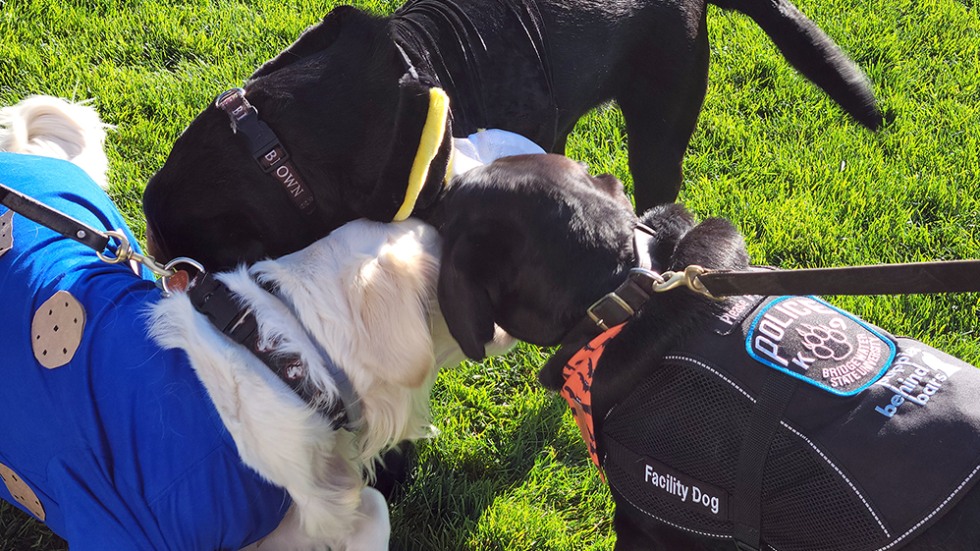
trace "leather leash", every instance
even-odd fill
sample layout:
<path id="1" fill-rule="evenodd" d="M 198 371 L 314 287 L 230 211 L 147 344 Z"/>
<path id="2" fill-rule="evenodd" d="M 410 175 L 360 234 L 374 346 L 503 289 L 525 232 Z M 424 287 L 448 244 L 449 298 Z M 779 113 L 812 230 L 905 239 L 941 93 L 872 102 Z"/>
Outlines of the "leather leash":
<path id="1" fill-rule="evenodd" d="M 150 270 L 159 275 L 169 276 L 174 273 L 155 261 L 152 257 L 138 253 L 131 246 L 127 237 L 120 230 L 101 231 L 50 207 L 26 195 L 0 183 L 0 203 L 21 215 L 66 237 L 93 249 L 102 261 L 112 264 L 135 261 L 147 266 Z M 116 247 L 109 247 L 113 239 L 119 242 Z M 109 257 L 106 252 L 112 253 Z"/>
<path id="2" fill-rule="evenodd" d="M 709 270 L 697 265 L 690 265 L 682 271 L 658 272 L 648 255 L 648 244 L 656 232 L 640 223 L 634 229 L 633 246 L 639 266 L 631 269 L 625 281 L 615 290 L 600 298 L 587 309 L 587 315 L 564 336 L 560 347 L 545 365 L 545 370 L 567 363 L 571 355 L 599 333 L 630 319 L 654 294 L 682 287 L 712 299 L 744 295 L 774 296 L 791 295 L 869 295 L 980 292 L 980 260 L 964 260 L 826 268 L 786 270 L 758 267 L 741 271 Z"/>
<path id="3" fill-rule="evenodd" d="M 700 294 L 713 298 L 742 295 L 881 295 L 980 292 L 980 260 L 954 260 L 946 261 L 787 270 L 760 268 L 742 271 L 707 270 L 699 266 L 689 266 L 682 272 L 667 272 L 662 275 L 664 283 L 654 285 L 654 291 L 665 291 L 683 285 Z"/>

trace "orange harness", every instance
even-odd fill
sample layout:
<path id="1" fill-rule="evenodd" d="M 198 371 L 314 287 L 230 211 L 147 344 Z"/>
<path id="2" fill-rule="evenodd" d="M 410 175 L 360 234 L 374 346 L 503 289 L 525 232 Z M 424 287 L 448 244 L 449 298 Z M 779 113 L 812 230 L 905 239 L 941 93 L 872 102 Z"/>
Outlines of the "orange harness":
<path id="1" fill-rule="evenodd" d="M 592 461 L 599 471 L 600 478 L 605 482 L 605 477 L 600 464 L 593 424 L 591 401 L 591 390 L 595 369 L 608 341 L 617 335 L 626 324 L 622 323 L 608 329 L 593 339 L 573 355 L 563 368 L 563 374 L 565 382 L 560 392 L 561 396 L 568 402 L 583 439 L 586 444 Z"/>

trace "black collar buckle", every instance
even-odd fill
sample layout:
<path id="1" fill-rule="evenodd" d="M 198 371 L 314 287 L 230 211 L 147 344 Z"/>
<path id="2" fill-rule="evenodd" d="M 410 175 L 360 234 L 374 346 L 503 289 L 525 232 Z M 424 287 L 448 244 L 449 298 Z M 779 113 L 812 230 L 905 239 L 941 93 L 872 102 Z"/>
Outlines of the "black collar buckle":
<path id="1" fill-rule="evenodd" d="M 635 310 L 622 298 L 614 291 L 604 296 L 591 305 L 587 310 L 588 317 L 600 328 L 604 331 L 629 319 L 635 314 Z"/>
<path id="2" fill-rule="evenodd" d="M 245 97 L 245 91 L 241 88 L 234 88 L 224 92 L 215 100 L 215 105 L 228 115 L 236 132 L 240 133 L 247 139 L 251 155 L 262 165 L 261 159 L 270 151 L 276 148 L 283 149 L 280 140 L 268 125 L 259 119 L 257 109 L 249 103 Z"/>
<path id="3" fill-rule="evenodd" d="M 664 281 L 656 271 L 645 268 L 632 268 L 627 278 L 616 290 L 605 295 L 591 305 L 587 310 L 588 317 L 603 331 L 627 321 L 635 315 L 638 310 L 652 295 L 655 284 Z"/>

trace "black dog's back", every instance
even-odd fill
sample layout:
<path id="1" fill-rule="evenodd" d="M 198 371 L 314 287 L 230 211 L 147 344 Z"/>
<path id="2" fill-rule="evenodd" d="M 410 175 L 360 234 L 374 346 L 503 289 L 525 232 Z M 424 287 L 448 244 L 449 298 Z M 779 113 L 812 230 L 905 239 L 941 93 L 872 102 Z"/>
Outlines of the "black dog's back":
<path id="1" fill-rule="evenodd" d="M 408 173 L 388 172 L 391 160 L 412 159 L 412 148 L 392 139 L 391 130 L 421 125 L 425 115 L 404 91 L 442 86 L 450 97 L 454 135 L 462 137 L 480 128 L 498 128 L 524 134 L 548 151 L 561 152 L 576 122 L 591 109 L 610 100 L 617 101 L 625 118 L 637 210 L 676 200 L 682 180 L 681 164 L 705 97 L 709 51 L 706 16 L 707 0 L 414 0 L 390 17 L 379 17 L 346 5 L 335 9 L 285 51 L 258 70 L 246 85 L 248 101 L 257 109 L 259 118 L 273 129 L 315 198 L 319 215 L 303 217 L 259 165 L 242 140 L 234 138 L 227 117 L 213 105 L 192 122 L 175 145 L 167 162 L 148 183 L 144 196 L 150 253 L 162 261 L 189 255 L 213 269 L 295 251 L 353 218 L 387 219 L 402 207 Z M 779 46 L 788 60 L 866 126 L 874 128 L 881 122 L 866 78 L 829 38 L 785 0 L 709 0 L 719 5 L 749 14 Z M 413 215 L 426 219 L 440 194 L 441 186 L 423 186 Z M 407 71 L 419 78 L 409 89 L 399 85 Z"/>
<path id="2" fill-rule="evenodd" d="M 455 0 L 411 0 L 392 17 L 392 37 L 423 70 L 427 70 L 446 87 L 454 105 L 454 134 L 462 137 L 481 128 L 498 128 L 522 134 L 550 152 L 564 153 L 566 139 L 584 112 L 612 99 L 623 109 L 630 141 L 630 166 L 635 182 L 635 198 L 638 211 L 675 200 L 681 183 L 681 161 L 697 121 L 707 84 L 708 48 L 705 11 L 707 2 L 746 14 L 759 25 L 796 69 L 817 85 L 862 125 L 876 130 L 882 122 L 869 82 L 859 68 L 832 40 L 788 0 L 698 0 L 625 2 L 621 0 L 599 3 L 588 0 L 501 0 L 466 3 Z"/>
<path id="3" fill-rule="evenodd" d="M 619 1 L 598 4 L 585 0 L 538 0 L 545 28 L 554 92 L 560 115 L 555 145 L 541 144 L 544 148 L 562 154 L 566 137 L 582 113 L 604 101 L 615 100 L 622 109 L 629 137 L 629 165 L 634 178 L 634 196 L 638 212 L 676 199 L 682 179 L 682 159 L 695 127 L 706 92 L 709 51 L 706 15 L 706 3 L 738 11 L 751 17 L 775 43 L 788 61 L 864 126 L 876 130 L 882 122 L 870 84 L 864 74 L 831 39 L 787 0 L 697 0 L 625 2 Z"/>

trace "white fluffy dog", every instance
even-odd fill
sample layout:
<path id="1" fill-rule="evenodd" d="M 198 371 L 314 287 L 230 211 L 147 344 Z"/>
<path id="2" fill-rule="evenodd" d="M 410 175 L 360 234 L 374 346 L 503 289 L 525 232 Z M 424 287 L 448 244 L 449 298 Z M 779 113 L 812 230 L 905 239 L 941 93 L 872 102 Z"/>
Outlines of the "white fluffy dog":
<path id="1" fill-rule="evenodd" d="M 338 400 L 338 391 L 317 350 L 321 346 L 349 378 L 360 400 L 361 418 L 353 431 L 336 430 L 269 370 L 256 356 L 219 334 L 182 293 L 158 303 L 153 312 L 152 333 L 164 347 L 184 349 L 237 444 L 243 460 L 270 481 L 287 489 L 294 502 L 294 509 L 281 526 L 261 544 L 261 549 L 308 549 L 316 541 L 329 542 L 332 549 L 386 549 L 389 534 L 386 504 L 380 494 L 364 484 L 380 454 L 401 440 L 431 435 L 428 404 L 429 392 L 439 365 L 457 364 L 463 357 L 447 330 L 434 300 L 439 263 L 440 238 L 433 228 L 414 219 L 401 223 L 351 222 L 302 251 L 218 276 L 257 315 L 262 342 L 285 354 L 300 356 L 308 367 L 307 382 L 330 400 Z M 263 289 L 271 284 L 279 298 Z"/>
<path id="2" fill-rule="evenodd" d="M 103 189 L 107 189 L 107 176 L 108 162 L 104 151 L 105 129 L 111 127 L 102 122 L 97 112 L 89 106 L 82 103 L 73 103 L 60 98 L 44 95 L 35 95 L 27 98 L 14 105 L 0 108 L 0 151 L 5 151 L 63 159 L 78 165 Z"/>
<path id="3" fill-rule="evenodd" d="M 129 387 L 153 397 L 186 383 L 159 377 L 197 377 L 207 393 L 180 393 L 180 406 L 157 405 L 144 413 L 155 421 L 145 426 L 119 415 L 88 420 L 81 412 L 97 406 L 63 404 L 76 412 L 71 424 L 59 418 L 40 419 L 42 426 L 71 431 L 76 423 L 121 424 L 134 442 L 99 441 L 116 464 L 148 438 L 153 455 L 206 479 L 235 481 L 245 477 L 235 469 L 251 472 L 287 491 L 293 502 L 282 518 L 282 501 L 271 504 L 279 527 L 247 548 L 260 550 L 387 550 L 390 530 L 386 503 L 380 493 L 368 486 L 380 455 L 399 441 L 430 436 L 429 392 L 439 367 L 456 364 L 464 357 L 449 333 L 435 300 L 441 239 L 433 228 L 416 220 L 387 224 L 355 220 L 300 252 L 217 275 L 256 318 L 260 345 L 273 353 L 302 359 L 302 385 L 328 404 L 341 398 L 337 383 L 325 365 L 324 354 L 345 374 L 357 397 L 356 413 L 348 429 L 338 429 L 273 373 L 255 354 L 221 334 L 181 291 L 163 299 L 153 285 L 124 268 L 90 261 L 93 253 L 73 241 L 47 238 L 43 229 L 15 217 L 16 246 L 2 261 L 61 265 L 70 254 L 88 261 L 65 264 L 68 276 L 77 270 L 98 270 L 98 279 L 113 290 L 110 296 L 127 296 L 125 303 L 110 304 L 113 319 L 131 319 L 132 323 L 86 328 L 82 347 L 123 342 L 124 355 L 114 355 L 111 365 L 85 363 L 90 354 L 77 353 L 68 370 L 37 370 L 28 342 L 7 331 L 2 347 L 26 382 L 0 395 L 13 408 L 18 400 L 37 400 L 27 386 L 63 374 L 106 373 L 125 393 Z M 8 151 L 56 157 L 74 162 L 105 187 L 104 126 L 92 108 L 40 95 L 1 110 L 0 144 Z M 37 506 L 47 508 L 49 525 L 73 545 L 111 544 L 100 533 L 102 520 L 115 538 L 111 545 L 136 546 L 128 532 L 148 532 L 138 521 L 122 522 L 100 492 L 123 496 L 114 485 L 128 481 L 114 478 L 108 486 L 95 488 L 82 476 L 63 481 L 23 478 L 39 495 Z M 185 414 L 203 409 L 195 400 L 211 402 L 233 442 L 233 465 L 191 458 L 214 456 L 208 449 L 160 449 L 161 436 L 143 429 L 151 425 L 169 438 L 209 420 Z M 228 530 L 221 526 L 192 526 L 181 518 L 207 519 L 195 510 L 163 516 L 154 508 L 145 522 L 155 530 L 175 523 L 188 533 Z M 79 203 L 75 197 L 92 193 L 71 188 L 55 205 L 90 218 L 90 204 L 114 211 L 104 194 Z M 20 296 L 29 301 L 46 298 L 47 286 L 32 288 L 8 277 L 10 297 L 0 308 L 18 312 Z M 0 440 L 0 457 L 11 469 L 30 469 L 29 461 L 17 462 L 13 452 L 30 446 L 13 432 Z M 513 341 L 500 331 L 488 349 L 502 353 Z M 134 462 L 139 486 L 152 484 L 141 460 Z M 104 388 L 93 400 L 104 395 L 114 405 L 132 400 Z M 81 507 L 93 521 L 74 526 L 69 517 Z M 96 324 L 105 301 L 84 305 Z M 106 509 L 104 513 L 69 496 L 92 497 Z M 131 377 L 130 364 L 155 377 Z M 71 287 L 64 291 L 83 297 L 88 287 Z M 165 540 L 173 535 L 164 529 L 157 536 Z M 187 418 L 184 425 L 175 424 L 180 414 Z"/>

